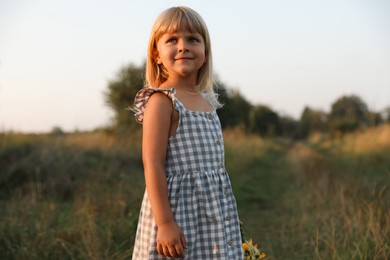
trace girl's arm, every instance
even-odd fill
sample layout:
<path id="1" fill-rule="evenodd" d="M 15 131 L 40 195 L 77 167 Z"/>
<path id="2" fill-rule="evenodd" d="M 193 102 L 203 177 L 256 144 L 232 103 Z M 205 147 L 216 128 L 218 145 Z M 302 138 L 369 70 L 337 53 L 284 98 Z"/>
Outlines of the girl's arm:
<path id="1" fill-rule="evenodd" d="M 157 227 L 157 249 L 159 254 L 171 257 L 184 257 L 183 247 L 187 247 L 183 233 L 175 221 L 171 209 L 168 196 L 168 191 L 165 170 L 164 171 L 171 122 L 172 108 L 172 103 L 163 93 L 155 93 L 150 98 L 144 112 L 143 127 L 142 150 L 142 155 L 144 167 L 146 187 L 153 214 Z"/>

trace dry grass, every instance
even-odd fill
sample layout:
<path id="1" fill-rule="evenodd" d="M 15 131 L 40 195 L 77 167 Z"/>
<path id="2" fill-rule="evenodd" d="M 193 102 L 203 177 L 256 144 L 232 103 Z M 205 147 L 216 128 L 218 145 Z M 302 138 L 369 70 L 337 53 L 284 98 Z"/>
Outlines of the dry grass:
<path id="1" fill-rule="evenodd" d="M 60 144 L 63 145 L 80 149 L 87 150 L 97 149 L 103 151 L 118 151 L 137 152 L 141 151 L 140 143 L 141 137 L 141 131 L 134 131 L 127 136 L 121 137 L 115 136 L 117 135 L 107 134 L 103 132 L 83 133 L 79 133 L 68 135 L 62 136 L 61 139 Z M 139 156 L 139 154 L 136 155 Z"/>
<path id="2" fill-rule="evenodd" d="M 241 219 L 249 237 L 265 249 L 269 260 L 276 259 L 388 259 L 390 255 L 390 177 L 390 128 L 388 125 L 333 139 L 323 136 L 313 137 L 305 143 L 294 143 L 288 140 L 263 139 L 255 135 L 248 135 L 237 129 L 224 132 L 226 162 L 237 200 Z M 39 135 L 0 134 L 0 254 L 2 259 L 130 259 L 139 209 L 144 187 L 140 154 L 140 132 L 134 132 L 116 136 L 101 132 L 54 136 Z"/>
<path id="3" fill-rule="evenodd" d="M 289 152 L 289 159 L 294 170 L 294 175 L 301 188 L 294 198 L 299 209 L 296 216 L 301 229 L 312 226 L 313 238 L 311 243 L 314 250 L 316 259 L 388 259 L 390 255 L 390 224 L 389 177 L 386 183 L 367 182 L 365 178 L 360 179 L 358 173 L 349 171 L 348 167 L 341 167 L 327 155 L 304 144 L 298 144 Z M 365 141 L 348 136 L 339 141 L 343 152 L 350 150 L 351 155 L 358 151 L 360 157 L 364 155 L 362 146 L 366 148 L 368 152 L 372 152 L 372 143 L 365 146 Z M 354 162 L 349 162 L 365 168 L 365 162 Z M 367 132 L 358 136 L 364 139 L 372 134 Z M 383 134 L 383 129 L 373 129 L 372 132 Z M 336 156 L 340 156 L 340 152 L 336 150 Z M 385 144 L 382 139 L 379 144 L 384 145 Z M 384 128 L 387 132 L 390 128 Z M 349 156 L 347 160 L 353 160 Z"/>
<path id="4" fill-rule="evenodd" d="M 48 135 L 3 135 L 0 144 L 0 183 L 1 187 L 0 206 L 1 221 L 0 226 L 0 254 L 2 259 L 130 259 L 140 200 L 144 189 L 142 172 L 139 155 L 140 151 L 137 142 L 101 133 L 95 133 L 54 136 Z"/>
<path id="5" fill-rule="evenodd" d="M 314 134 L 309 138 L 309 143 L 314 144 L 318 144 L 327 149 L 332 149 L 339 154 L 358 155 L 370 153 L 380 152 L 384 150 L 390 150 L 390 124 L 385 124 L 375 128 L 373 128 L 352 133 L 336 138 L 331 138 L 327 137 L 322 134 Z"/>

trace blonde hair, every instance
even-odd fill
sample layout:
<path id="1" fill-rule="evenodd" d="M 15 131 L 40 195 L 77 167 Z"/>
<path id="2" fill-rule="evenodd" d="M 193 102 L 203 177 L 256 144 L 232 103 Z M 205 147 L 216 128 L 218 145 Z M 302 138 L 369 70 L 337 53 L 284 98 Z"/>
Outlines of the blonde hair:
<path id="1" fill-rule="evenodd" d="M 213 87 L 214 82 L 213 80 L 212 57 L 210 37 L 206 24 L 200 15 L 191 8 L 182 6 L 169 8 L 160 14 L 153 25 L 148 44 L 148 55 L 146 63 L 146 76 L 145 87 L 158 87 L 168 79 L 168 75 L 163 65 L 156 64 L 156 59 L 158 54 L 157 49 L 157 41 L 166 33 L 172 33 L 183 28 L 187 30 L 191 33 L 198 33 L 203 37 L 205 46 L 205 62 L 199 70 L 197 77 L 196 84 L 198 91 L 206 95 L 206 96 L 214 106 L 219 107 L 220 105 L 214 92 Z"/>

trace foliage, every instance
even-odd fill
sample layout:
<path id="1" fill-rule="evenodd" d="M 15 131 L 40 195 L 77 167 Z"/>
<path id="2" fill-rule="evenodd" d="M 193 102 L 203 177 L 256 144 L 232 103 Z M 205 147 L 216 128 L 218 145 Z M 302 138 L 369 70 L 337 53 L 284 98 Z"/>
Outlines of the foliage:
<path id="1" fill-rule="evenodd" d="M 385 109 L 383 109 L 382 113 L 382 117 L 383 121 L 390 123 L 390 106 L 386 107 Z"/>
<path id="2" fill-rule="evenodd" d="M 139 67 L 133 64 L 129 64 L 131 65 L 126 66 L 119 70 L 117 74 L 115 79 L 111 80 L 108 85 L 108 90 L 104 93 L 106 102 L 107 105 L 114 110 L 115 113 L 114 124 L 116 128 L 126 128 L 136 125 L 134 118 L 128 108 L 132 106 L 134 98 L 137 92 L 144 87 L 144 81 L 145 67 L 144 65 Z"/>
<path id="3" fill-rule="evenodd" d="M 305 107 L 301 115 L 298 125 L 298 127 L 296 135 L 298 138 L 304 138 L 308 137 L 311 133 L 316 132 L 326 132 L 328 127 L 327 126 L 328 117 L 326 113 L 320 110 L 316 110 L 309 107 Z"/>
<path id="4" fill-rule="evenodd" d="M 301 139 L 308 137 L 312 134 L 319 132 L 322 133 L 342 134 L 357 130 L 366 127 L 378 126 L 384 122 L 390 122 L 390 117 L 389 108 L 385 109 L 381 113 L 373 111 L 369 111 L 367 106 L 361 98 L 355 95 L 343 96 L 338 99 L 333 103 L 329 114 L 323 111 L 307 107 L 303 110 L 300 119 L 296 120 L 289 116 L 281 116 L 270 107 L 260 104 L 253 104 L 246 99 L 237 89 L 230 88 L 215 76 L 215 88 L 223 107 L 217 110 L 223 129 L 240 128 L 247 132 L 255 133 L 265 137 L 270 137 L 277 136 Z M 107 91 L 104 93 L 106 102 L 109 107 L 113 109 L 115 115 L 112 128 L 117 131 L 129 128 L 133 128 L 136 124 L 131 112 L 127 109 L 132 106 L 135 95 L 144 85 L 144 77 L 145 65 L 137 66 L 132 63 L 120 69 L 114 79 L 109 82 Z"/>
<path id="5" fill-rule="evenodd" d="M 329 125 L 332 132 L 342 132 L 340 133 L 350 132 L 356 129 L 360 126 L 366 123 L 366 120 L 368 112 L 368 108 L 364 101 L 359 97 L 355 95 L 348 96 L 343 96 L 335 101 L 331 106 L 331 111 L 329 117 Z"/>
<path id="6" fill-rule="evenodd" d="M 249 128 L 252 132 L 260 134 L 262 136 L 277 136 L 281 134 L 281 127 L 278 114 L 272 110 L 268 107 L 263 105 L 256 105 L 251 109 L 249 117 Z"/>
<path id="7" fill-rule="evenodd" d="M 386 120 L 384 120 L 379 112 L 375 112 L 369 111 L 366 116 L 366 125 L 369 127 L 373 127 L 378 126 L 384 122 Z"/>
<path id="8" fill-rule="evenodd" d="M 296 137 L 296 134 L 298 125 L 298 121 L 293 118 L 289 116 L 280 116 L 279 118 L 279 122 L 281 129 L 281 136 L 285 137 L 292 138 Z"/>
<path id="9" fill-rule="evenodd" d="M 56 126 L 52 128 L 51 133 L 53 135 L 57 136 L 61 136 L 65 134 L 65 133 L 62 129 L 61 127 Z"/>
<path id="10" fill-rule="evenodd" d="M 220 81 L 216 81 L 216 91 L 219 95 L 220 101 L 223 105 L 223 107 L 217 111 L 223 128 L 230 128 L 239 126 L 240 127 L 247 128 L 249 121 L 249 113 L 252 107 L 249 101 L 248 101 L 241 95 L 239 91 L 227 88 L 224 83 Z"/>

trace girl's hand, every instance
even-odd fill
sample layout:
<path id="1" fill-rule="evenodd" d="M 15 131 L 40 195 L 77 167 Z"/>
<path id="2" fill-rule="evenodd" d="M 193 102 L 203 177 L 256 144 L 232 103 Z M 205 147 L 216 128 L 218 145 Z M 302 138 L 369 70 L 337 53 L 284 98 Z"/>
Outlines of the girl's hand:
<path id="1" fill-rule="evenodd" d="M 168 257 L 177 258 L 184 258 L 184 247 L 186 250 L 187 246 L 186 240 L 183 233 L 180 228 L 175 221 L 173 221 L 166 224 L 160 225 L 158 226 L 157 235 L 157 250 L 160 255 Z"/>

